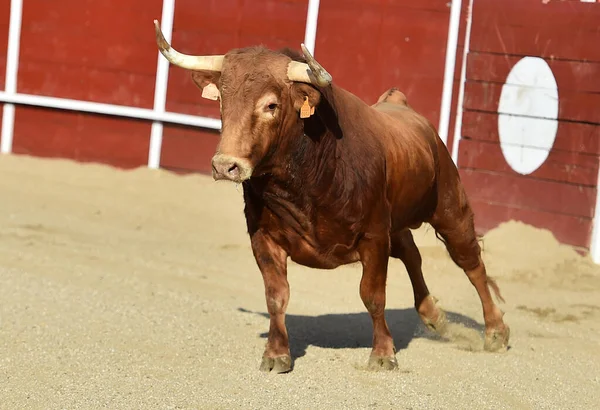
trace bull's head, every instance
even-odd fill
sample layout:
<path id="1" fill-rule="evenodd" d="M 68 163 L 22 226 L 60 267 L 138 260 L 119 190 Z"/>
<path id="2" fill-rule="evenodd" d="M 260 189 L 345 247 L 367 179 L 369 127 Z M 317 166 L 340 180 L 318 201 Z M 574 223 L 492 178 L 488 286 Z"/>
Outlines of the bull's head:
<path id="1" fill-rule="evenodd" d="M 156 39 L 160 51 L 170 63 L 192 71 L 192 77 L 197 86 L 207 94 L 213 93 L 215 100 L 219 95 L 222 121 L 221 139 L 212 163 L 213 176 L 215 180 L 223 179 L 239 182 L 249 179 L 266 156 L 281 143 L 280 139 L 284 131 L 301 121 L 297 112 L 301 111 L 303 117 L 309 116 L 319 102 L 321 95 L 317 87 L 327 87 L 332 81 L 331 76 L 312 56 L 303 44 L 302 49 L 306 63 L 295 61 L 287 55 L 260 48 L 233 50 L 224 55 L 214 56 L 195 56 L 182 54 L 172 48 L 164 38 L 157 21 L 155 20 Z"/>

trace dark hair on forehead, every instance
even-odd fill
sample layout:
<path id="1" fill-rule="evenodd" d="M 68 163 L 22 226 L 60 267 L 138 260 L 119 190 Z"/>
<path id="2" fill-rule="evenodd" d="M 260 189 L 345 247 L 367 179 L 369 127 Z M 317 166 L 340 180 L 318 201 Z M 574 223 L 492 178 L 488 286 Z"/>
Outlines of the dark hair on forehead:
<path id="1" fill-rule="evenodd" d="M 288 47 L 285 47 L 277 51 L 280 53 L 287 56 L 293 60 L 296 61 L 304 63 L 306 62 L 306 60 L 303 54 L 299 51 Z"/>
<path id="2" fill-rule="evenodd" d="M 234 55 L 238 55 L 242 54 L 251 55 L 263 54 L 263 53 L 275 55 L 280 54 L 288 57 L 295 61 L 306 63 L 306 60 L 304 56 L 301 51 L 288 47 L 284 47 L 278 50 L 272 50 L 262 45 L 257 46 L 253 46 L 234 49 L 230 50 L 227 54 Z"/>

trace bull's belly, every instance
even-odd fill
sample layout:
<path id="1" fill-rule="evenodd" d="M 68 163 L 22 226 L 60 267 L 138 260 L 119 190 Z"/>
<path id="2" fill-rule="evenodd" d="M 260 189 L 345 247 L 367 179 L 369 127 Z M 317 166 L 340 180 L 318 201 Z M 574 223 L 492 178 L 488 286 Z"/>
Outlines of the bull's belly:
<path id="1" fill-rule="evenodd" d="M 292 242 L 287 250 L 291 260 L 301 265 L 317 269 L 334 269 L 342 265 L 354 263 L 360 260 L 357 249 L 349 249 L 343 245 L 323 246 L 318 248 L 313 246 L 303 239 Z"/>

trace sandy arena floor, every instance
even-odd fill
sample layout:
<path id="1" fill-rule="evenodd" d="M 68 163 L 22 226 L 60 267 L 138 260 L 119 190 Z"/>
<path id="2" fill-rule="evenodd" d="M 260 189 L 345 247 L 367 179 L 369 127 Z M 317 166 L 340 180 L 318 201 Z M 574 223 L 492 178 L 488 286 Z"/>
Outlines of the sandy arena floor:
<path id="1" fill-rule="evenodd" d="M 484 256 L 490 273 L 497 278 L 507 303 L 501 306 L 512 333 L 510 350 L 502 355 L 482 352 L 482 314 L 478 297 L 463 272 L 454 266 L 429 228 L 416 232 L 429 287 L 453 320 L 451 341 L 438 340 L 423 329 L 414 310 L 410 282 L 400 261 L 390 260 L 387 316 L 398 350 L 399 372 L 372 372 L 365 370 L 371 343 L 371 323 L 358 294 L 360 268 L 356 265 L 329 271 L 310 270 L 290 263 L 289 276 L 292 294 L 287 317 L 295 369 L 286 375 L 262 374 L 258 369 L 268 327 L 262 280 L 251 253 L 242 212 L 241 188 L 202 176 L 178 176 L 167 172 L 144 169 L 125 172 L 102 166 L 2 155 L 0 163 L 0 409 L 193 409 L 270 408 L 326 409 L 359 408 L 440 409 L 593 409 L 600 403 L 600 269 L 568 248 L 559 245 L 549 233 L 516 223 L 505 224 L 486 235 Z"/>

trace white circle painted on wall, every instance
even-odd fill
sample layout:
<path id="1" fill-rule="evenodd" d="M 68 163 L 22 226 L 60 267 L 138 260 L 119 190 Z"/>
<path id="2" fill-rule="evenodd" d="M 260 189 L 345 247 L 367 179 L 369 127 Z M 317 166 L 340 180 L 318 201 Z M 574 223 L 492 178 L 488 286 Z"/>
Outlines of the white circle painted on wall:
<path id="1" fill-rule="evenodd" d="M 556 81 L 552 71 L 548 64 L 541 58 L 527 56 L 518 61 L 511 70 L 502 89 L 498 109 L 498 126 L 501 150 L 507 162 L 513 170 L 524 175 L 530 174 L 540 167 L 546 160 L 554 143 L 558 126 L 557 120 L 559 107 L 558 89 Z"/>

